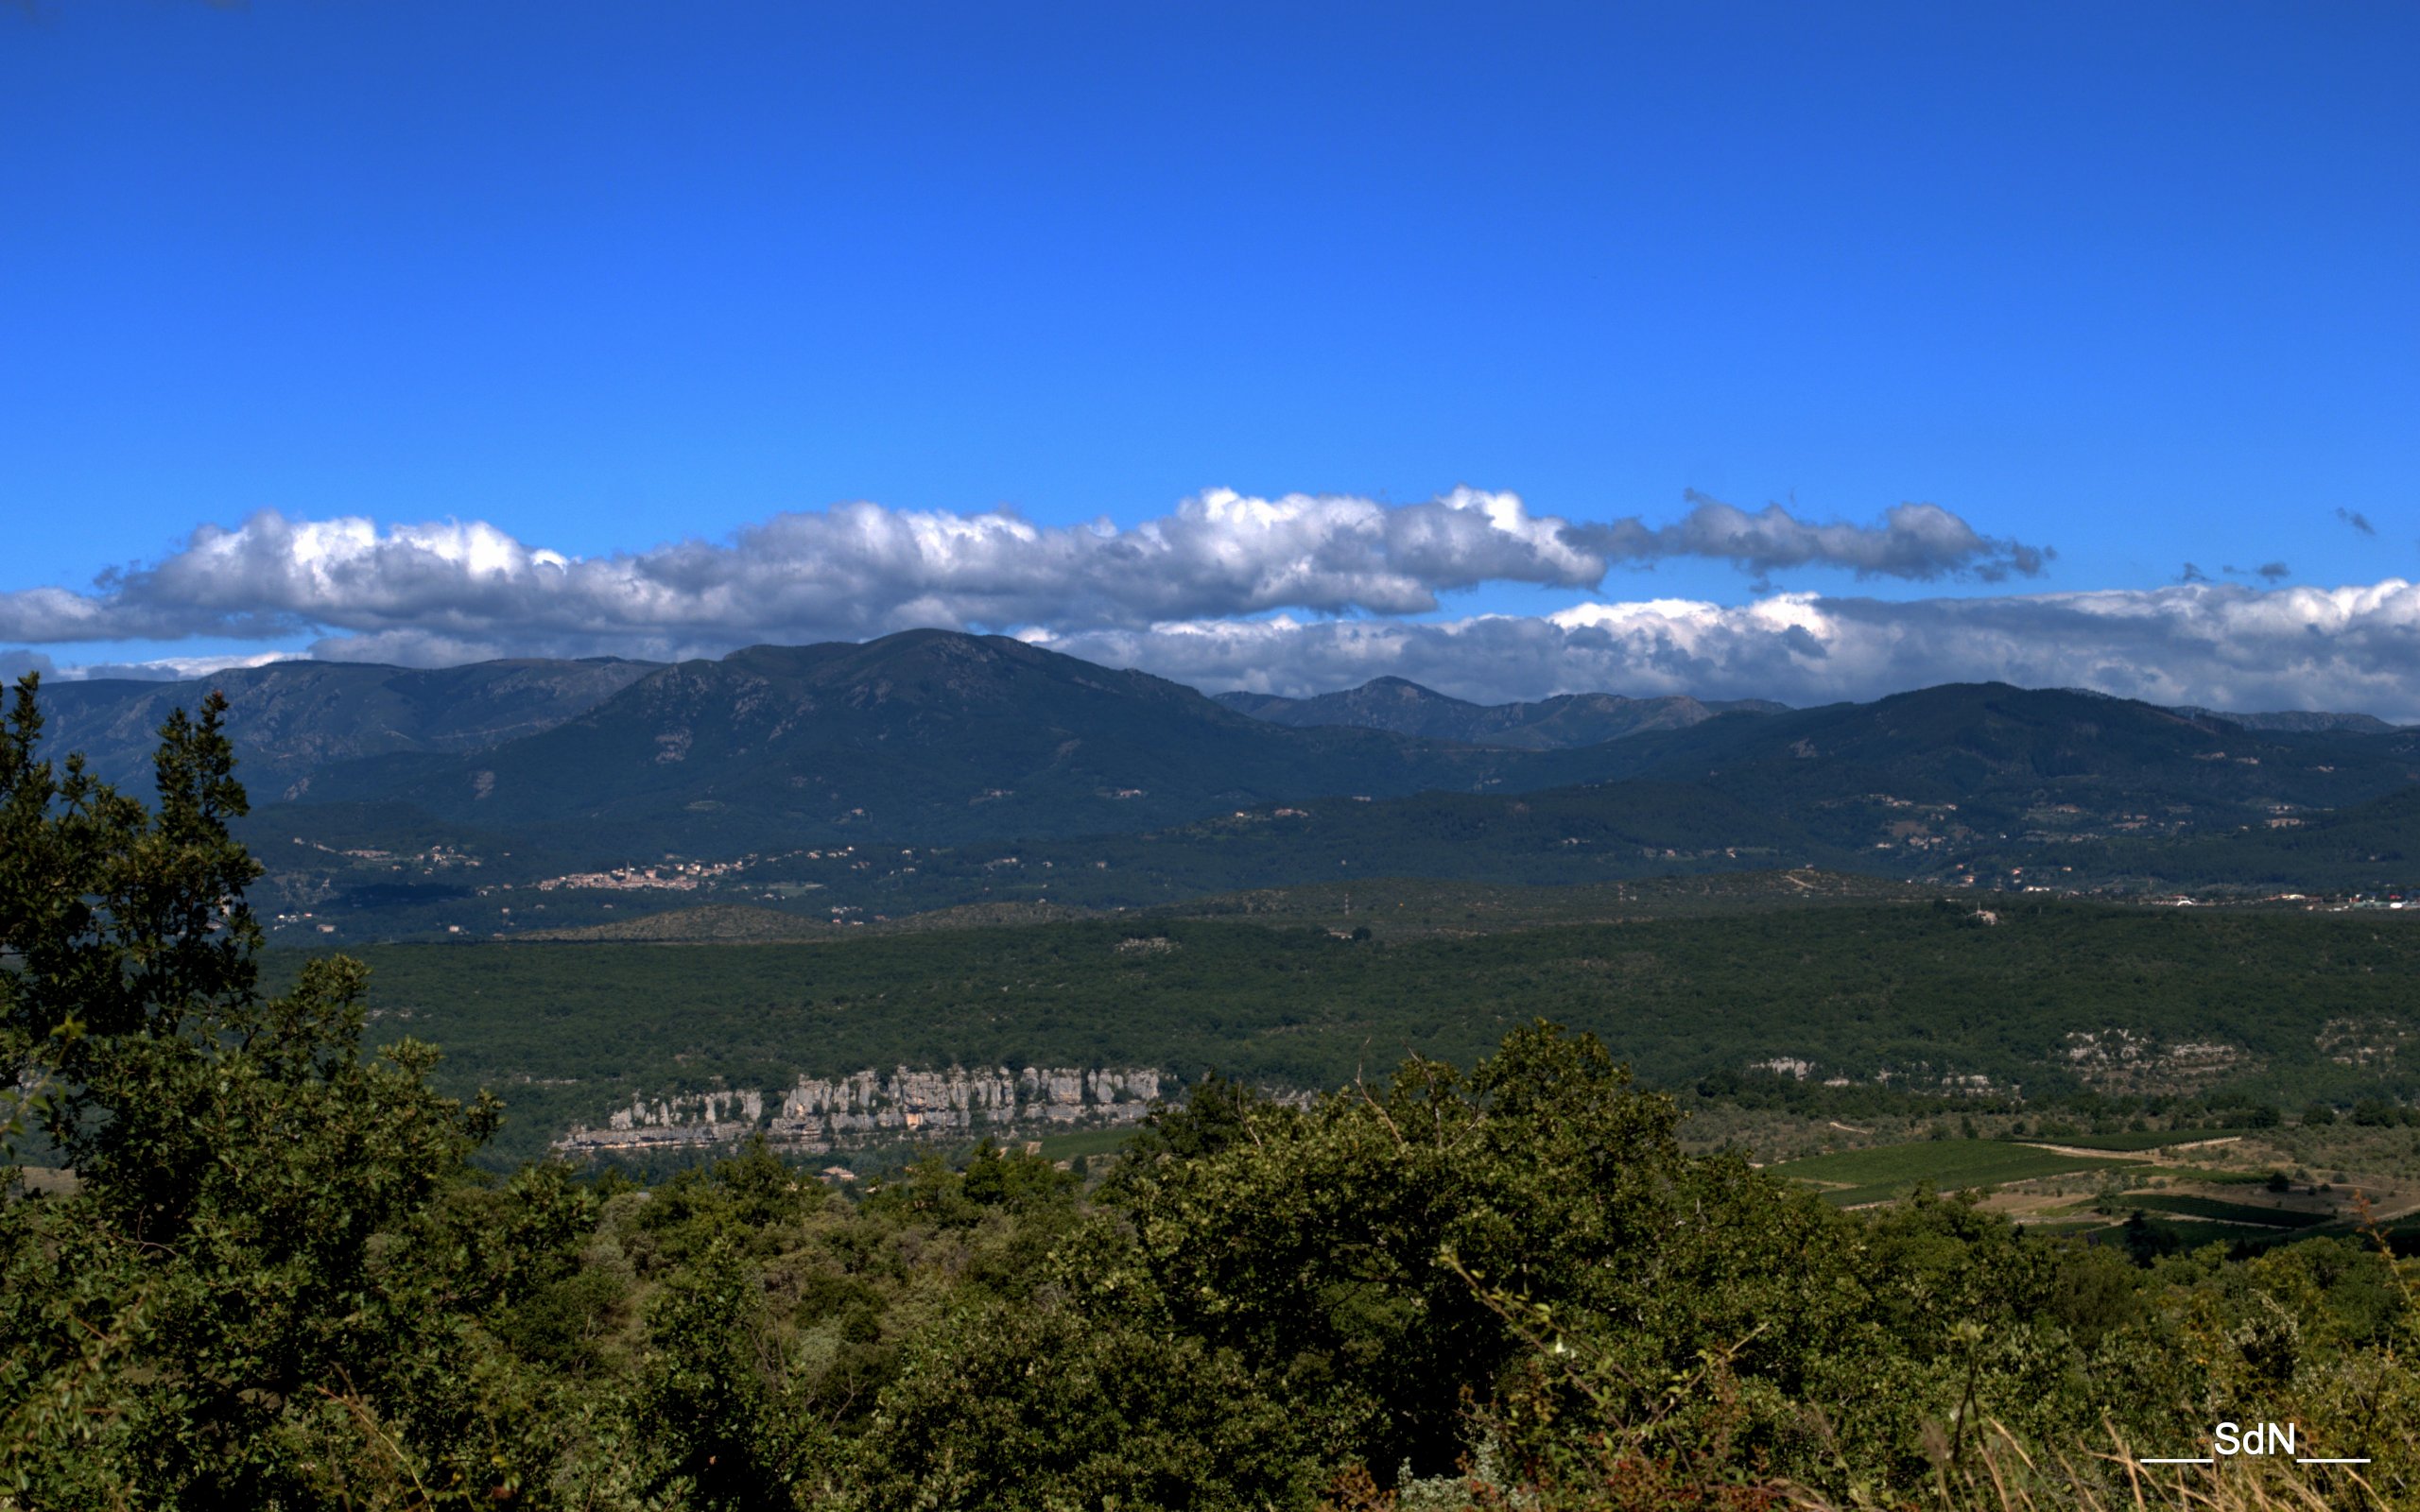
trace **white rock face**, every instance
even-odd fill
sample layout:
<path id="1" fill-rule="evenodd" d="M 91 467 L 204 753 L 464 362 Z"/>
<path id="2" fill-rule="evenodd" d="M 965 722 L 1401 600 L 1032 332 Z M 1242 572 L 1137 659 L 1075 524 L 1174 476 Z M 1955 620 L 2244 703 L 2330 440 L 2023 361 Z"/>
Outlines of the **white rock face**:
<path id="1" fill-rule="evenodd" d="M 614 1110 L 603 1128 L 577 1128 L 560 1143 L 559 1147 L 596 1149 L 648 1149 L 713 1143 L 739 1138 L 762 1120 L 764 1094 L 752 1091 L 680 1095 L 653 1100 L 635 1098 L 629 1107 Z"/>
<path id="2" fill-rule="evenodd" d="M 625 1130 L 672 1126 L 693 1123 L 710 1126 L 721 1124 L 759 1121 L 763 1111 L 763 1095 L 755 1091 L 701 1093 L 649 1102 L 635 1098 L 630 1108 L 615 1110 L 609 1118 L 609 1128 Z"/>
<path id="3" fill-rule="evenodd" d="M 885 1136 L 937 1137 L 1022 1125 L 1118 1125 L 1139 1121 L 1163 1091 L 1161 1074 L 1155 1069 L 994 1068 L 923 1070 L 901 1066 L 885 1075 L 871 1069 L 831 1078 L 801 1076 L 786 1092 L 723 1091 L 635 1101 L 612 1114 L 603 1127 L 577 1126 L 557 1143 L 560 1149 L 592 1152 L 691 1146 L 735 1141 L 761 1128 L 775 1145 L 816 1153 Z"/>

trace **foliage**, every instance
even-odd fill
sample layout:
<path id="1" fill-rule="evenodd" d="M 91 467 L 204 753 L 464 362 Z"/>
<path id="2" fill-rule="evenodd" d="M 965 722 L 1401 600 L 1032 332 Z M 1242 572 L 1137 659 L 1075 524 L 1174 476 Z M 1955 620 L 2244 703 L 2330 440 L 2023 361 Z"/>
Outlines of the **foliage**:
<path id="1" fill-rule="evenodd" d="M 1145 1263 L 1180 1325 L 1282 1366 L 1287 1384 L 1338 1456 L 1373 1465 L 1383 1479 L 1399 1465 L 1429 1476 L 1450 1469 L 1464 1444 L 1463 1391 L 1482 1389 L 1520 1353 L 1519 1341 L 1471 1281 L 1513 1288 L 1537 1304 L 1585 1307 L 1623 1319 L 1629 1347 L 1649 1362 L 1686 1350 L 1727 1325 L 1720 1317 L 1667 1306 L 1671 1289 L 1703 1286 L 1743 1308 L 1752 1297 L 1731 1244 L 1750 1226 L 1779 1246 L 1815 1220 L 1731 1161 L 1684 1160 L 1672 1137 L 1677 1114 L 1668 1100 L 1638 1093 L 1600 1045 L 1538 1025 L 1516 1031 L 1465 1078 L 1447 1065 L 1413 1058 L 1382 1089 L 1358 1087 L 1324 1099 L 1312 1112 L 1212 1096 L 1207 1117 L 1237 1126 L 1201 1139 L 1191 1111 L 1164 1120 L 1163 1140 L 1201 1150 L 1190 1160 L 1141 1152 L 1121 1166 L 1115 1186 L 1133 1213 Z"/>
<path id="2" fill-rule="evenodd" d="M 1063 1507 L 1256 1508 L 1305 1504 L 1321 1462 L 1307 1452 L 1301 1428 L 1235 1352 L 1119 1314 L 1091 1315 L 1062 1303 L 1043 1299 L 1028 1305 L 974 1307 L 948 1314 L 921 1339 L 858 1445 L 854 1503 L 868 1507 L 997 1508 L 1004 1512 L 1047 1512 Z"/>
<path id="3" fill-rule="evenodd" d="M 41 722 L 27 678 L 0 737 L 0 997 L 9 1063 L 39 1131 L 79 1173 L 75 1194 L 25 1197 L 0 1209 L 0 1339 L 6 1346 L 0 1488 L 29 1505 L 282 1504 L 406 1483 L 454 1496 L 518 1485 L 547 1438 L 514 1427 L 532 1392 L 483 1349 L 478 1323 L 565 1266 L 589 1205 L 560 1172 L 528 1172 L 492 1200 L 470 1184 L 464 1155 L 496 1125 L 495 1104 L 461 1108 L 426 1088 L 435 1052 L 407 1040 L 363 1059 L 359 967 L 340 960 L 314 964 L 285 996 L 263 1000 L 253 988 L 254 929 L 237 891 L 255 869 L 224 828 L 243 809 L 215 701 L 163 730 L 155 811 L 119 797 L 70 761 L 62 777 L 35 755 Z"/>

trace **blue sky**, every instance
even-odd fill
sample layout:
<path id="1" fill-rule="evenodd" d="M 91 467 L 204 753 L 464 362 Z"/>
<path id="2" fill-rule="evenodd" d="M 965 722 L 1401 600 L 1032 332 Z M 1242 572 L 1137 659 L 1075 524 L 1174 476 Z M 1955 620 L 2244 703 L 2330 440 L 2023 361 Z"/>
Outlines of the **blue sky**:
<path id="1" fill-rule="evenodd" d="M 2420 222 L 2411 6 L 834 6 L 43 0 L 0 11 L 0 258 L 11 271 L 0 301 L 0 649 L 60 667 L 270 651 L 434 660 L 517 651 L 679 654 L 927 621 L 1013 630 L 1201 680 L 1305 687 L 1408 668 L 1459 685 L 1857 695 L 1935 675 L 2036 677 L 2208 701 L 2337 696 L 2420 716 L 2419 605 L 2370 590 L 2420 569 Z M 1255 550 L 1319 557 L 1323 590 L 1192 591 L 1223 537 L 1132 567 L 1194 586 L 1144 602 L 1061 577 L 1074 537 L 984 558 L 902 569 L 865 537 L 992 511 L 1151 541 L 1210 490 L 1369 501 Z M 1513 495 L 1552 527 L 1691 528 L 1651 548 L 1465 580 L 1371 524 L 1463 488 Z M 1745 636 L 1776 601 L 1942 648 L 1791 667 L 1664 628 L 1590 653 L 1573 625 L 1637 601 L 1677 601 Z M 2100 591 L 2086 624 L 2150 614 L 2169 639 L 2082 638 L 2047 662 L 1974 626 Z M 1796 528 L 1846 524 L 1869 537 L 1731 551 L 1689 491 Z M 1422 627 L 1565 616 L 1521 671 Z M 1893 558 L 1886 509 L 1933 504 L 1986 545 Z M 559 558 L 620 567 L 576 609 L 511 583 Z M 237 531 L 270 510 L 236 551 L 196 555 L 196 531 Z M 1241 640 L 1207 662 L 1178 653 L 1220 632 Z M 1334 589 L 1334 574 L 1364 567 L 1393 587 Z M 824 511 L 860 501 L 881 508 L 846 530 Z"/>

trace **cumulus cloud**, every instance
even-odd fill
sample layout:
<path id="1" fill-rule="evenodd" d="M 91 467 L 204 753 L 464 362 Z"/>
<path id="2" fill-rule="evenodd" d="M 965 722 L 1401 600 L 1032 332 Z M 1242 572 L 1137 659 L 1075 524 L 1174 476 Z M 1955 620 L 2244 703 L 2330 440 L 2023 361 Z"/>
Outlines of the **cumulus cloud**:
<path id="1" fill-rule="evenodd" d="M 1040 526 L 1011 512 L 902 511 L 864 503 L 777 516 L 720 542 L 690 541 L 595 558 L 566 557 L 477 522 L 381 526 L 367 519 L 297 520 L 266 510 L 234 528 L 205 526 L 167 558 L 102 575 L 90 593 L 45 587 L 0 594 L 0 639 L 38 644 L 324 635 L 320 654 L 432 663 L 510 653 L 678 655 L 755 642 L 862 638 L 909 627 L 1115 628 L 1284 611 L 1398 615 L 1436 610 L 1443 594 L 1493 582 L 1594 590 L 1614 567 L 1685 556 L 1728 560 L 1759 574 L 1780 567 L 1830 566 L 1866 576 L 1999 578 L 2039 572 L 2048 551 L 1984 536 L 1934 505 L 1898 505 L 1874 525 L 1809 524 L 1776 505 L 1754 514 L 1696 494 L 1682 520 L 1655 527 L 1635 517 L 1597 524 L 1532 513 L 1516 494 L 1461 488 L 1436 499 L 1399 507 L 1357 496 L 1294 494 L 1269 500 L 1215 489 L 1137 526 Z"/>
<path id="2" fill-rule="evenodd" d="M 1677 524 L 1582 525 L 1530 512 L 1515 495 L 1461 490 L 1409 507 L 1329 495 L 1259 499 L 1215 491 L 1134 528 L 1039 526 L 1011 514 L 914 513 L 862 505 L 779 517 L 720 544 L 692 541 L 585 561 L 527 544 L 482 524 L 378 527 L 364 520 L 298 521 L 265 513 L 233 529 L 204 529 L 166 559 L 107 576 L 88 593 L 45 588 L 0 595 L 0 645 L 316 632 L 319 656 L 433 665 L 503 655 L 713 655 L 748 643 L 863 638 L 910 627 L 1009 629 L 1079 656 L 1207 686 L 1307 695 L 1392 673 L 1483 702 L 1579 691 L 1773 697 L 1800 704 L 1869 697 L 1945 680 L 2002 679 L 2228 709 L 2330 707 L 2420 722 L 2420 590 L 2400 580 L 2331 590 L 2280 586 L 2281 562 L 2216 582 L 2188 563 L 2182 584 L 2151 590 L 1886 600 L 1773 592 L 1734 607 L 1685 598 L 1578 603 L 1555 614 L 1409 621 L 1451 591 L 1496 580 L 1590 590 L 1616 565 L 1688 552 L 1760 570 L 1813 561 L 1876 576 L 2026 574 L 2040 558 L 1926 506 L 1905 506 L 1871 527 L 1809 525 L 1782 510 L 1751 515 L 1700 498 Z M 85 675 L 164 676 L 275 658 L 276 652 L 85 667 Z M 48 652 L 0 650 L 0 669 L 47 668 Z"/>
<path id="3" fill-rule="evenodd" d="M 318 656 L 437 665 L 507 655 L 711 656 L 749 643 L 861 639 L 916 626 L 1013 631 L 1074 654 L 1206 685 L 1304 695 L 1394 674 L 1483 701 L 1589 690 L 1775 697 L 1801 704 L 1876 696 L 1934 682 L 1993 679 L 2226 708 L 2334 707 L 2420 721 L 2420 591 L 2401 581 L 2330 590 L 2281 586 L 2286 565 L 2221 569 L 2225 583 L 2187 563 L 2181 584 L 2152 590 L 1886 601 L 1764 591 L 1743 607 L 1679 598 L 1579 603 L 1555 614 L 1427 620 L 1447 594 L 1495 582 L 1593 593 L 1616 570 L 1682 558 L 1727 561 L 1753 575 L 1822 567 L 1873 579 L 2001 581 L 2041 574 L 2049 550 L 1983 534 L 1937 505 L 1900 504 L 1869 524 L 1811 522 L 1778 505 L 1753 512 L 1694 493 L 1676 520 L 1579 522 L 1531 511 L 1517 494 L 1466 489 L 1405 506 L 1343 495 L 1201 493 L 1163 517 L 1130 526 L 1040 526 L 1014 514 L 894 510 L 867 503 L 780 515 L 717 542 L 691 541 L 585 559 L 523 541 L 483 522 L 390 525 L 261 513 L 233 528 L 205 526 L 164 558 L 106 574 L 87 592 L 43 587 L 0 594 L 0 671 L 53 670 L 43 646 L 114 642 L 317 640 Z M 85 666 L 83 675 L 170 676 L 273 659 L 275 652 Z"/>
<path id="4" fill-rule="evenodd" d="M 2239 710 L 2327 708 L 2420 723 L 2420 586 L 2394 580 L 2331 590 L 2199 584 L 2145 590 L 1893 602 L 1787 593 L 1736 608 L 1685 599 L 1582 605 L 1545 617 L 1479 616 L 1448 623 L 1307 622 L 1290 618 L 1190 623 L 1034 639 L 1073 654 L 1206 686 L 1306 696 L 1392 674 L 1484 703 L 1597 689 L 1643 696 L 1684 692 L 1705 697 L 1769 697 L 1802 705 L 1871 697 L 1945 681 L 2003 680 L 2026 686 L 2080 686 L 2154 702 Z"/>
<path id="5" fill-rule="evenodd" d="M 49 679 L 57 674 L 57 668 L 52 659 L 46 655 L 26 649 L 0 648 L 0 681 L 13 682 L 29 671 Z"/>

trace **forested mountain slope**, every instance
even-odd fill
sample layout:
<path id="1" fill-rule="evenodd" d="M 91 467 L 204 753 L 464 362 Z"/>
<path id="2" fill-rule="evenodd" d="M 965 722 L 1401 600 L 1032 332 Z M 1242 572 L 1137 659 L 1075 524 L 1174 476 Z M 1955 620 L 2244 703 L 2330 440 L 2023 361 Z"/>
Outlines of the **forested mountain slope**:
<path id="1" fill-rule="evenodd" d="M 97 774 L 137 791 L 147 790 L 158 730 L 173 709 L 197 707 L 205 690 L 216 688 L 228 697 L 227 730 L 257 800 L 274 799 L 290 785 L 304 793 L 312 774 L 337 762 L 404 752 L 458 752 L 484 748 L 546 730 L 589 710 L 657 669 L 657 663 L 613 659 L 556 660 L 501 660 L 430 671 L 365 663 L 298 661 L 223 670 L 192 681 L 54 680 L 43 685 L 43 701 L 58 748 L 83 751 Z"/>
<path id="2" fill-rule="evenodd" d="M 1154 904 L 1224 889 L 1384 873 L 1537 884 L 1809 864 L 1957 883 L 2072 886 L 2230 883 L 2353 886 L 2401 883 L 2400 794 L 2420 778 L 2420 733 L 2330 717 L 2286 730 L 2072 691 L 1948 684 L 1861 704 L 1706 715 L 1704 704 L 1578 698 L 1487 710 L 1383 679 L 1331 706 L 1355 719 L 1538 742 L 1529 749 L 1347 725 L 1276 723 L 1151 675 L 1099 666 L 1008 638 L 918 630 L 871 643 L 758 648 L 668 667 L 625 662 L 498 662 L 433 673 L 305 662 L 228 675 L 231 730 L 260 804 L 242 831 L 269 861 L 284 917 L 375 934 L 575 927 L 630 916 L 579 879 L 683 857 L 692 902 L 808 902 L 820 917 L 1026 900 L 1076 906 Z M 92 747 L 102 770 L 141 790 L 138 731 L 192 685 L 64 684 L 55 691 L 60 747 Z M 1573 746 L 1605 713 L 1685 722 Z M 550 885 L 541 920 L 498 889 Z"/>
<path id="3" fill-rule="evenodd" d="M 347 764 L 321 773 L 302 799 L 406 804 L 438 824 L 597 835 L 600 823 L 629 835 L 634 852 L 865 837 L 932 844 L 1143 832 L 1235 809 L 1333 796 L 1386 799 L 1426 792 L 1511 793 L 1641 779 L 1699 785 L 1837 843 L 1872 844 L 1865 810 L 1912 804 L 1944 810 L 1935 833 L 2014 833 L 2043 811 L 2129 833 L 2168 833 L 2269 813 L 2360 803 L 2401 786 L 2420 765 L 2413 733 L 2262 731 L 2102 696 L 1984 684 L 1935 687 L 1859 705 L 1720 717 L 1574 748 L 1512 751 L 1340 726 L 1291 728 L 1238 714 L 1192 690 L 1142 673 L 1114 671 L 1007 639 L 916 631 L 867 644 L 759 648 L 655 671 L 583 713 L 536 734 L 460 757 L 402 756 Z M 1709 831 L 1699 844 L 1742 843 Z"/>
<path id="4" fill-rule="evenodd" d="M 662 669 L 556 729 L 456 761 L 361 763 L 326 774 L 310 798 L 403 801 L 443 822 L 496 827 L 612 823 L 684 851 L 778 838 L 799 843 L 869 834 L 938 843 L 977 836 L 1061 835 L 1150 828 L 1215 811 L 1320 792 L 1405 793 L 1513 780 L 1526 757 L 1350 729 L 1290 730 L 1236 714 L 1189 688 L 1138 672 L 1112 670 L 1010 639 L 916 630 L 861 645 L 767 646 Z"/>

